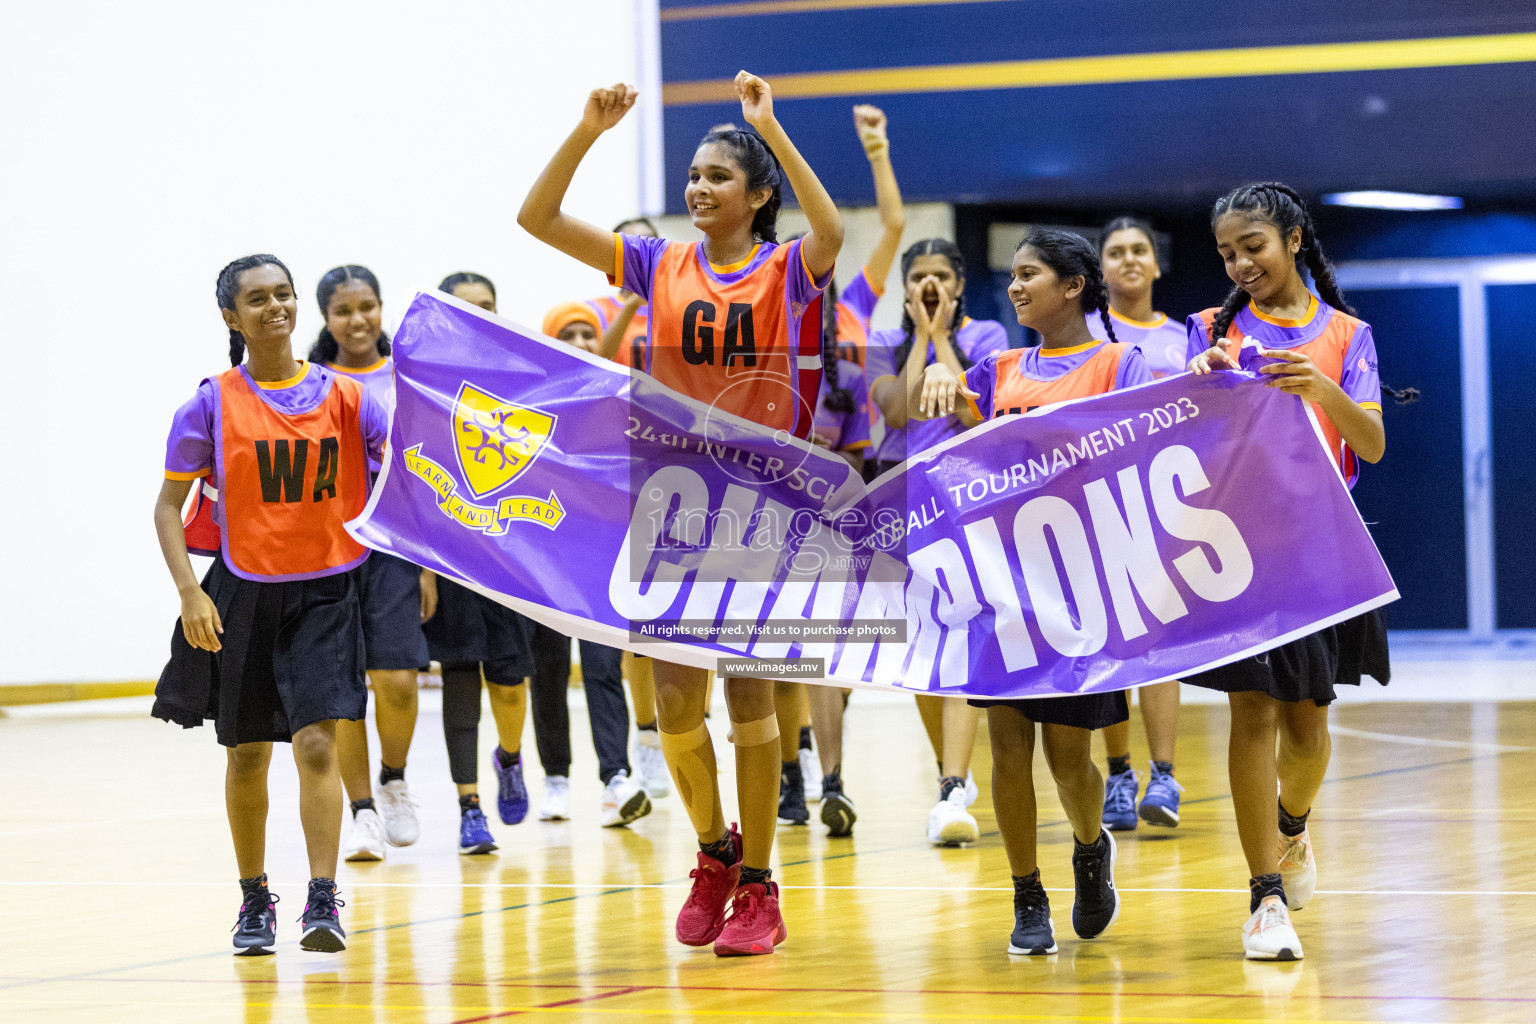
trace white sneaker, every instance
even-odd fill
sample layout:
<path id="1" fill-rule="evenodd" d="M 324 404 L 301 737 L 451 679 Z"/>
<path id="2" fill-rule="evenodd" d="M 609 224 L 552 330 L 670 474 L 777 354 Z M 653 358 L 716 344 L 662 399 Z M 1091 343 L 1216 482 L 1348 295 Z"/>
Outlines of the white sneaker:
<path id="1" fill-rule="evenodd" d="M 804 798 L 807 804 L 819 802 L 822 798 L 821 773 L 819 758 L 811 749 L 802 748 L 797 751 L 803 779 Z"/>
<path id="2" fill-rule="evenodd" d="M 391 845 L 404 847 L 414 844 L 420 837 L 420 826 L 417 816 L 417 805 L 410 793 L 404 779 L 397 779 L 383 785 L 376 794 L 376 803 L 383 820 L 386 839 Z"/>
<path id="3" fill-rule="evenodd" d="M 1291 909 L 1300 910 L 1310 902 L 1315 892 L 1317 877 L 1317 869 L 1308 831 L 1304 830 L 1299 836 L 1290 837 L 1280 833 L 1278 847 L 1278 868 Z"/>
<path id="4" fill-rule="evenodd" d="M 670 775 L 659 740 L 659 733 L 654 730 L 637 730 L 638 735 L 632 758 L 635 764 L 638 781 L 652 799 L 664 798 L 670 794 Z"/>
<path id="5" fill-rule="evenodd" d="M 1298 936 L 1291 924 L 1286 904 L 1279 896 L 1268 896 L 1263 899 L 1260 905 L 1243 926 L 1242 935 L 1245 958 L 1252 960 L 1291 961 L 1303 959 L 1303 950 Z"/>
<path id="6" fill-rule="evenodd" d="M 384 824 L 376 810 L 370 808 L 359 811 L 353 818 L 344 859 L 349 862 L 383 861 L 385 857 L 386 841 Z"/>
<path id="7" fill-rule="evenodd" d="M 941 800 L 935 805 L 928 816 L 927 835 L 930 842 L 937 845 L 954 845 L 974 842 L 978 839 L 979 831 L 976 819 L 967 812 L 964 789 L 958 786 L 951 790 L 947 799 Z"/>
<path id="8" fill-rule="evenodd" d="M 544 792 L 540 801 L 538 816 L 540 820 L 549 821 L 570 819 L 569 781 L 567 777 L 559 776 L 546 776 L 544 786 Z"/>
<path id="9" fill-rule="evenodd" d="M 652 808 L 649 796 L 637 783 L 629 779 L 625 771 L 621 770 L 607 783 L 603 793 L 600 824 L 604 827 L 624 826 L 650 813 Z"/>
<path id="10" fill-rule="evenodd" d="M 964 789 L 965 795 L 965 805 L 967 808 L 975 803 L 979 796 L 979 789 L 971 772 L 968 770 L 965 779 Z"/>

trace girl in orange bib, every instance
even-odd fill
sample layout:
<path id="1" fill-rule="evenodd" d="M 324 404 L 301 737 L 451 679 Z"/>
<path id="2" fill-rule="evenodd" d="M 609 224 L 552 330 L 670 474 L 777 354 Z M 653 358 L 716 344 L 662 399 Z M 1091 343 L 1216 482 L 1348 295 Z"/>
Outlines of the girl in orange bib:
<path id="1" fill-rule="evenodd" d="M 274 953 L 276 921 L 264 870 L 268 769 L 273 741 L 292 743 L 300 782 L 300 811 L 312 875 L 302 921 L 301 948 L 327 952 L 346 948 L 333 881 L 340 838 L 342 791 L 336 756 L 336 721 L 362 719 L 366 702 L 362 621 L 353 570 L 369 555 L 343 528 L 365 506 L 369 488 L 368 461 L 383 458 L 389 415 L 357 382 L 315 364 L 294 360 L 290 343 L 297 307 L 291 274 L 275 256 L 257 254 L 228 264 L 218 277 L 217 296 L 230 336 L 231 369 L 202 382 L 194 397 L 177 412 L 168 441 L 164 482 L 154 510 L 159 543 L 183 605 L 169 661 L 160 678 L 152 714 L 189 728 L 214 719 L 218 741 L 228 748 L 225 795 L 243 896 L 233 942 L 238 955 Z M 207 478 L 219 492 L 220 551 L 200 585 L 188 558 L 180 511 L 193 483 Z"/>
<path id="2" fill-rule="evenodd" d="M 1386 447 L 1380 383 L 1372 327 L 1351 314 L 1301 195 L 1279 182 L 1244 185 L 1221 197 L 1212 208 L 1211 227 L 1232 288 L 1222 306 L 1188 318 L 1190 369 L 1197 374 L 1236 366 L 1263 374 L 1268 384 L 1311 403 L 1327 447 L 1347 483 L 1353 484 L 1360 460 L 1379 462 Z M 1331 749 L 1327 710 L 1339 684 L 1359 685 L 1364 674 L 1387 684 L 1391 670 L 1384 622 L 1378 609 L 1263 652 L 1189 677 L 1185 683 L 1228 693 L 1230 706 L 1229 775 L 1237 828 L 1249 870 L 1250 916 L 1241 930 L 1245 957 L 1257 960 L 1296 960 L 1305 955 L 1289 915 L 1312 902 L 1318 871 L 1307 820 L 1328 766 Z M 1305 265 L 1318 292 L 1314 296 L 1301 273 Z M 1417 394 L 1392 392 L 1405 401 Z"/>
<path id="3" fill-rule="evenodd" d="M 561 201 L 582 158 L 601 133 L 616 125 L 636 100 L 636 90 L 623 84 L 591 93 L 580 125 L 557 152 L 523 203 L 518 222 L 534 236 L 610 276 L 610 282 L 650 302 L 644 369 L 664 384 L 696 399 L 802 438 L 809 437 L 821 374 L 821 294 L 828 282 L 842 241 L 842 222 L 834 204 L 775 117 L 769 84 L 743 71 L 735 81 L 745 119 L 756 132 L 718 128 L 703 139 L 689 170 L 685 196 L 693 224 L 706 236 L 702 243 L 680 244 L 661 239 L 609 233 L 561 212 Z M 714 750 L 705 725 L 707 672 L 658 661 L 653 664 L 662 750 L 701 844 L 692 890 L 677 920 L 676 935 L 686 945 L 713 945 L 717 955 L 769 954 L 786 935 L 769 863 L 774 837 L 780 766 L 772 681 L 728 677 L 724 684 L 736 754 L 742 833 L 726 826 L 717 783 Z M 781 175 L 788 178 L 811 226 L 805 237 L 782 247 L 775 242 Z"/>
<path id="4" fill-rule="evenodd" d="M 1036 848 L 1037 818 L 1032 774 L 1037 722 L 1048 767 L 1073 830 L 1075 895 L 1071 918 L 1075 933 L 1087 940 L 1102 934 L 1119 917 L 1119 897 L 1113 882 L 1116 843 L 1101 822 L 1104 783 L 1091 758 L 1091 732 L 1128 719 L 1124 692 L 1013 700 L 976 700 L 969 703 L 986 708 L 993 759 L 993 801 L 1014 882 L 1015 925 L 1008 948 L 1011 954 L 1043 955 L 1057 952 L 1048 900 L 1041 881 Z M 1035 228 L 1016 249 L 1009 292 L 1020 324 L 1040 332 L 1041 346 L 991 354 L 959 377 L 942 361 L 929 365 L 910 391 L 909 413 L 919 420 L 951 415 L 962 396 L 978 421 L 1144 384 L 1153 378 L 1139 349 L 1116 341 L 1108 313 L 1108 296 L 1095 247 L 1073 233 Z M 1110 340 L 1101 341 L 1089 334 L 1084 315 L 1098 315 Z M 962 779 L 947 779 L 948 794 L 960 801 Z"/>

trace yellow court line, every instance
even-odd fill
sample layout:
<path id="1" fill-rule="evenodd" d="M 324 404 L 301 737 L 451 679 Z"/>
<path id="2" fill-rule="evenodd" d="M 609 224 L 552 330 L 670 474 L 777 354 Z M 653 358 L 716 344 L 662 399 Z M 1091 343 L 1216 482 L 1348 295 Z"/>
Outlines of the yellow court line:
<path id="1" fill-rule="evenodd" d="M 739 1010 L 675 1008 L 631 1008 L 585 1002 L 553 1007 L 534 1004 L 489 1006 L 461 1004 L 335 1003 L 304 1000 L 274 1001 L 241 1000 L 240 1005 L 247 1010 L 288 1008 L 301 1005 L 307 1010 L 376 1010 L 382 1007 L 388 1013 L 450 1010 L 455 1013 L 532 1014 L 589 1014 L 609 1016 L 637 1016 L 704 1017 L 717 1020 L 746 1016 L 796 1019 L 1018 1021 L 1070 1021 L 1099 1024 L 1261 1024 L 1273 1017 L 1218 1017 L 1189 1015 L 1168 1016 L 1004 1013 L 937 1013 L 907 1010 L 859 1011 L 835 1011 L 822 1008 L 798 1010 L 773 1010 L 754 1007 L 746 1013 Z M 189 1000 L 61 1000 L 0 998 L 0 1005 L 167 1007 L 199 1006 L 229 1008 L 229 1001 Z M 1381 1019 L 1365 1020 L 1309 1018 L 1311 1024 L 1383 1024 Z M 609 999 L 655 994 L 671 994 L 669 989 L 648 989 L 642 985 L 632 992 L 610 995 Z M 1115 1000 L 1120 992 L 1086 992 L 1058 998 L 1082 999 L 1095 998 Z M 1382 997 L 1382 1001 L 1395 1001 L 1397 997 Z M 1424 1024 L 1452 1024 L 1448 1022 L 1424 1022 Z"/>
<path id="2" fill-rule="evenodd" d="M 787 13 L 809 13 L 827 11 L 918 6 L 936 6 L 975 3 L 1013 2 L 1016 0 L 760 0 L 760 2 L 720 3 L 661 10 L 659 21 L 664 22 L 699 20 Z"/>
<path id="3" fill-rule="evenodd" d="M 0 684 L 0 707 L 148 695 L 154 693 L 156 682 L 150 681 L 29 684 Z"/>
<path id="4" fill-rule="evenodd" d="M 818 98 L 875 94 L 988 90 L 1118 83 L 1461 66 L 1536 61 L 1536 33 L 1509 34 L 1123 54 L 1001 62 L 868 69 L 768 76 L 776 98 Z M 731 79 L 670 83 L 663 87 L 663 103 L 674 106 L 736 101 L 737 96 Z"/>

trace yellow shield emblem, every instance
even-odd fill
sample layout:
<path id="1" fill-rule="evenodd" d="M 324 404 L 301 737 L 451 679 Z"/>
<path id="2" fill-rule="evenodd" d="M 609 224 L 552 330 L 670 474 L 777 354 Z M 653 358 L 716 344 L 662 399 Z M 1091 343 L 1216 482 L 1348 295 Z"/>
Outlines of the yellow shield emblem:
<path id="1" fill-rule="evenodd" d="M 557 417 L 512 403 L 463 382 L 457 397 L 453 417 L 456 457 L 464 481 L 475 498 L 481 498 L 511 483 L 533 462 L 555 428 Z"/>

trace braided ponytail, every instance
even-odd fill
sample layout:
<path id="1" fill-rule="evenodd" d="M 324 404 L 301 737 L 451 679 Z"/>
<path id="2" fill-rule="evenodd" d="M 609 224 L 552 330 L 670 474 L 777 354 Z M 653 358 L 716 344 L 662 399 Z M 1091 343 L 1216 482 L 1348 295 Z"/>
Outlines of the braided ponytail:
<path id="1" fill-rule="evenodd" d="M 1213 346 L 1219 345 L 1221 339 L 1225 338 L 1238 312 L 1247 306 L 1250 297 L 1247 292 L 1239 287 L 1234 286 L 1229 292 L 1214 319 L 1210 331 L 1211 342 Z"/>
<path id="2" fill-rule="evenodd" d="M 1108 338 L 1113 344 L 1118 342 L 1109 313 L 1109 298 L 1107 286 L 1102 277 L 1102 269 L 1100 265 L 1097 288 L 1093 290 L 1091 300 L 1089 286 L 1091 282 L 1085 282 L 1084 297 L 1084 306 L 1092 305 L 1098 312 Z"/>
<path id="3" fill-rule="evenodd" d="M 821 353 L 824 373 L 830 390 L 824 404 L 829 411 L 846 414 L 856 412 L 852 390 L 839 386 L 838 379 L 840 369 L 836 320 L 837 292 L 835 284 L 830 284 L 822 297 L 823 309 L 821 341 Z"/>
<path id="4" fill-rule="evenodd" d="M 234 311 L 240 287 L 241 273 L 266 265 L 274 265 L 280 268 L 287 278 L 291 289 L 293 285 L 292 274 L 283 262 L 272 254 L 255 254 L 231 261 L 220 271 L 216 280 L 216 296 L 220 309 Z M 244 359 L 246 344 L 242 334 L 236 328 L 229 328 L 229 350 L 232 367 L 240 365 Z"/>

